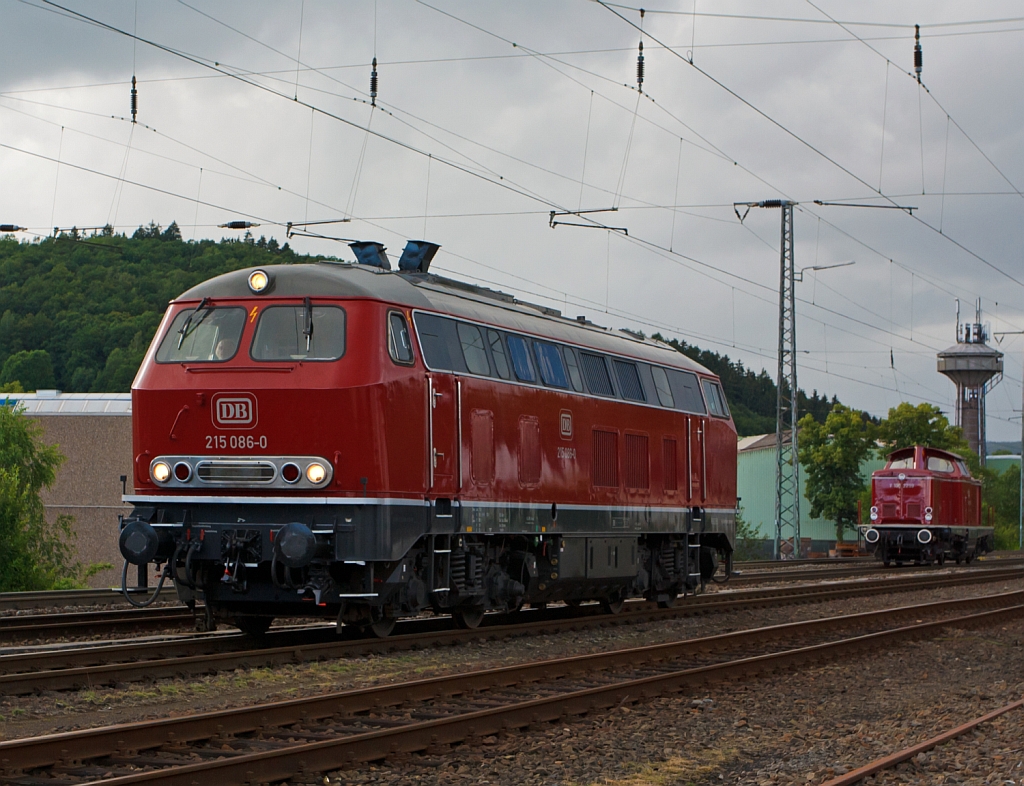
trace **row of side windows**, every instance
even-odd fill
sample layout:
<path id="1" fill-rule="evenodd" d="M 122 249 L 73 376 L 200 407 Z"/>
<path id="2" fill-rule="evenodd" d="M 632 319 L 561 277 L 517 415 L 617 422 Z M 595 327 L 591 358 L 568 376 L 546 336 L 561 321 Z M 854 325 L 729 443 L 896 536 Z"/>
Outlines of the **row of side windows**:
<path id="1" fill-rule="evenodd" d="M 636 402 L 649 403 L 692 413 L 730 417 L 720 385 L 712 380 L 703 380 L 703 396 L 697 376 L 693 373 L 610 357 L 594 352 L 531 338 L 427 313 L 415 313 L 414 318 L 426 365 L 432 370 L 457 372 L 509 380 Z M 396 354 L 392 337 L 392 358 Z"/>

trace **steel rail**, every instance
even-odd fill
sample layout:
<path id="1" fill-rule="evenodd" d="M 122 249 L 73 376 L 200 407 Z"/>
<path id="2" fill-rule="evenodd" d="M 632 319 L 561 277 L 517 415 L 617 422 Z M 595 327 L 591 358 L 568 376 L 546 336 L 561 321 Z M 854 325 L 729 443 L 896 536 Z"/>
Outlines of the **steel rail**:
<path id="1" fill-rule="evenodd" d="M 0 641 L 33 637 L 94 634 L 111 632 L 124 628 L 140 631 L 165 630 L 171 628 L 193 627 L 196 616 L 180 606 L 168 607 L 25 615 L 0 617 Z M 730 583 L 737 586 L 780 582 L 825 580 L 878 574 L 881 569 L 873 567 L 836 567 L 831 570 L 798 569 L 792 568 L 736 574 L 730 579 Z M 928 572 L 929 566 L 907 567 L 906 572 Z"/>
<path id="2" fill-rule="evenodd" d="M 226 740 L 236 735 L 304 723 L 338 715 L 347 717 L 384 708 L 454 696 L 475 696 L 479 691 L 627 668 L 756 645 L 824 634 L 837 630 L 913 618 L 913 625 L 866 633 L 829 642 L 635 678 L 479 711 L 464 712 L 424 722 L 378 723 L 386 728 L 319 742 L 295 744 L 268 751 L 235 755 L 207 752 L 222 757 L 199 765 L 176 766 L 98 781 L 110 786 L 145 783 L 178 784 L 267 782 L 386 757 L 581 714 L 719 680 L 829 659 L 842 651 L 872 649 L 904 638 L 926 635 L 950 627 L 982 623 L 1024 613 L 1024 590 L 975 598 L 945 601 L 773 626 L 701 638 L 551 660 L 346 691 L 330 695 L 245 708 L 0 742 L 0 760 L 9 774 L 113 755 L 128 760 L 137 752 L 170 745 L 187 753 L 187 743 L 213 739 Z M 950 613 L 959 615 L 921 623 L 920 616 Z"/>
<path id="3" fill-rule="evenodd" d="M 330 641 L 315 638 L 317 629 L 304 632 L 287 631 L 267 639 L 282 644 L 250 650 L 253 639 L 240 635 L 190 637 L 183 641 L 164 641 L 13 654 L 0 657 L 0 694 L 17 695 L 46 690 L 66 690 L 163 678 L 207 674 L 238 668 L 256 668 L 458 643 L 482 639 L 498 639 L 649 622 L 702 614 L 806 603 L 949 586 L 960 586 L 1024 578 L 1024 569 L 982 569 L 960 573 L 854 582 L 850 584 L 714 593 L 666 610 L 636 602 L 636 608 L 618 615 L 601 614 L 597 606 L 584 606 L 581 613 L 566 609 L 559 616 L 511 624 L 488 624 L 474 630 L 430 629 L 429 620 L 416 632 L 383 639 L 339 640 L 329 627 Z"/>
<path id="4" fill-rule="evenodd" d="M 730 584 L 770 583 L 803 580 L 825 580 L 840 577 L 873 575 L 883 572 L 914 573 L 934 572 L 940 570 L 935 565 L 909 565 L 893 568 L 886 568 L 874 565 L 837 566 L 831 569 L 792 569 L 759 570 L 734 574 L 729 580 Z M 1007 557 L 996 560 L 985 561 L 980 565 L 1005 567 L 1024 564 L 1024 557 Z"/>
<path id="5" fill-rule="evenodd" d="M 936 747 L 964 734 L 983 724 L 1011 711 L 1024 708 L 1024 698 L 990 712 L 980 717 L 924 741 L 882 758 L 825 782 L 820 786 L 850 786 L 869 776 L 890 768 L 910 759 L 921 753 Z"/>
<path id="6" fill-rule="evenodd" d="M 9 638 L 24 638 L 32 636 L 43 636 L 107 632 L 120 627 L 128 627 L 135 631 L 161 629 L 194 625 L 195 615 L 181 606 L 168 607 L 45 614 L 35 614 L 0 617 L 0 641 Z"/>
<path id="7" fill-rule="evenodd" d="M 82 590 L 62 590 L 0 593 L 0 610 L 16 610 L 94 605 L 117 605 L 126 603 L 119 588 L 91 588 Z M 812 564 L 828 565 L 857 563 L 874 560 L 874 557 L 855 557 L 851 558 L 815 558 L 789 561 L 769 560 L 736 561 L 736 566 L 740 568 L 756 568 L 797 569 Z M 988 562 L 1020 559 L 1017 551 L 987 555 L 984 560 Z M 175 600 L 176 594 L 172 587 L 165 587 L 160 596 L 160 600 Z M 149 590 L 132 590 L 141 595 L 147 595 Z"/>
<path id="8" fill-rule="evenodd" d="M 113 605 L 124 604 L 127 608 L 127 602 L 119 588 L 95 588 L 80 590 L 64 590 L 0 593 L 0 610 L 21 610 L 25 609 L 97 605 Z M 172 600 L 177 597 L 173 588 L 165 587 L 160 593 L 160 600 Z M 132 590 L 141 597 L 148 597 L 152 590 Z"/>

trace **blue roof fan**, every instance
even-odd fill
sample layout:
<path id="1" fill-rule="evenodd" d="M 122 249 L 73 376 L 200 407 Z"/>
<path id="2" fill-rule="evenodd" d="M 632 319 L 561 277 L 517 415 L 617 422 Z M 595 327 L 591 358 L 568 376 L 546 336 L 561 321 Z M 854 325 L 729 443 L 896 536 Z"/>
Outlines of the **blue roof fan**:
<path id="1" fill-rule="evenodd" d="M 439 244 L 423 241 L 408 240 L 399 262 L 399 271 L 427 273 L 431 262 L 440 247 Z"/>
<path id="2" fill-rule="evenodd" d="M 357 263 L 386 270 L 391 270 L 391 265 L 384 245 L 380 243 L 371 241 L 351 242 L 349 245 L 356 257 Z"/>

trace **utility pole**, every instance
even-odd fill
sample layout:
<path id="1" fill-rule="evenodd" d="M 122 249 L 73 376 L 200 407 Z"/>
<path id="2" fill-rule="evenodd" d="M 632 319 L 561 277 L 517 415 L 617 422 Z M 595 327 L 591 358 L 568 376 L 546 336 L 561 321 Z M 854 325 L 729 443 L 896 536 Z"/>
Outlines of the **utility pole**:
<path id="1" fill-rule="evenodd" d="M 793 532 L 793 558 L 801 558 L 799 467 L 797 423 L 798 419 L 796 345 L 795 287 L 796 277 L 794 258 L 793 209 L 796 202 L 778 199 L 751 203 L 735 203 L 734 208 L 742 223 L 751 207 L 770 208 L 781 208 L 780 274 L 779 299 L 776 431 L 775 557 L 780 558 L 784 526 Z M 787 424 L 789 433 L 788 445 L 785 436 Z M 746 211 L 740 214 L 739 207 L 745 207 Z"/>

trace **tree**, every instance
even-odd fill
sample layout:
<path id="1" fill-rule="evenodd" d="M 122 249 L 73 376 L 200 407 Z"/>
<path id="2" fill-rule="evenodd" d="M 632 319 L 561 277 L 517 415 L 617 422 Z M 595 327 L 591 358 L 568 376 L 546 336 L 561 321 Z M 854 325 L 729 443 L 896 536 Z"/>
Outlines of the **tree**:
<path id="1" fill-rule="evenodd" d="M 799 459 L 804 468 L 805 494 L 811 505 L 810 516 L 828 518 L 835 522 L 837 540 L 841 540 L 845 531 L 855 529 L 857 522 L 857 504 L 864 487 L 860 472 L 861 463 L 869 456 L 873 446 L 872 433 L 873 429 L 861 414 L 837 403 L 832 407 L 823 424 L 816 422 L 812 414 L 805 415 L 799 422 Z"/>
<path id="2" fill-rule="evenodd" d="M 56 387 L 53 365 L 49 353 L 44 350 L 19 351 L 8 357 L 0 371 L 0 386 L 15 382 L 19 382 L 24 390 L 33 391 L 41 389 L 51 389 Z"/>
<path id="3" fill-rule="evenodd" d="M 920 445 L 947 450 L 962 455 L 974 455 L 964 439 L 961 428 L 951 426 L 948 420 L 936 406 L 924 402 L 916 406 L 904 401 L 896 407 L 889 410 L 888 417 L 880 423 L 878 430 L 878 438 L 889 451 Z"/>
<path id="4" fill-rule="evenodd" d="M 989 508 L 994 509 L 995 548 L 1002 550 L 1016 550 L 1019 546 L 1019 518 L 1020 466 L 1010 466 L 1002 474 L 986 468 L 983 474 L 983 517 L 987 517 Z"/>
<path id="5" fill-rule="evenodd" d="M 74 560 L 73 517 L 59 515 L 53 523 L 47 522 L 39 491 L 52 485 L 63 457 L 54 446 L 40 444 L 39 439 L 40 427 L 15 408 L 0 405 L 0 555 L 0 592 L 51 589 L 75 584 L 83 575 L 82 566 Z"/>

